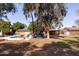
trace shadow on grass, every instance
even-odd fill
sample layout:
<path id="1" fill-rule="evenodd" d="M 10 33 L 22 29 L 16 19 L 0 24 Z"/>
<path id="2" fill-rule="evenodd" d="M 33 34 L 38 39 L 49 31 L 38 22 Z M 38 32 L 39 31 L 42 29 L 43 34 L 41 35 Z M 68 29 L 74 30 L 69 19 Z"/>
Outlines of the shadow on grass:
<path id="1" fill-rule="evenodd" d="M 27 47 L 31 44 L 27 42 L 28 43 L 20 43 L 16 44 L 6 43 L 0 44 L 0 56 L 22 56 L 24 53 L 25 47 Z"/>
<path id="2" fill-rule="evenodd" d="M 79 48 L 79 41 L 71 40 L 66 40 L 67 43 L 77 48 Z"/>
<path id="3" fill-rule="evenodd" d="M 32 52 L 29 54 L 27 55 L 34 56 L 78 56 L 79 55 L 79 51 L 77 51 L 71 48 L 70 45 L 66 44 L 68 43 L 60 42 L 54 42 L 50 44 L 46 44 L 42 47 L 41 48 L 43 49 L 36 51 Z"/>
<path id="4" fill-rule="evenodd" d="M 73 37 L 76 39 L 79 41 L 79 37 Z"/>
<path id="5" fill-rule="evenodd" d="M 62 38 L 66 37 L 65 36 L 53 35 L 51 35 L 50 38 L 58 39 Z"/>
<path id="6" fill-rule="evenodd" d="M 0 55 L 3 56 L 22 56 L 26 54 L 28 56 L 79 56 L 79 51 L 72 49 L 70 45 L 71 44 L 72 44 L 76 41 L 68 41 L 68 43 L 62 42 L 53 42 L 49 44 L 46 44 L 42 47 L 38 47 L 34 45 L 32 45 L 28 42 L 15 44 L 7 43 L 0 44 Z M 29 51 L 32 51 L 30 53 L 26 53 Z M 77 41 L 76 43 L 78 43 Z M 42 49 L 39 49 L 40 48 Z M 35 49 L 37 50 L 34 50 Z M 70 43 L 70 44 L 69 44 L 69 43 Z"/>
<path id="7" fill-rule="evenodd" d="M 52 45 L 55 46 L 65 48 L 70 48 L 70 45 L 64 42 L 53 42 Z"/>

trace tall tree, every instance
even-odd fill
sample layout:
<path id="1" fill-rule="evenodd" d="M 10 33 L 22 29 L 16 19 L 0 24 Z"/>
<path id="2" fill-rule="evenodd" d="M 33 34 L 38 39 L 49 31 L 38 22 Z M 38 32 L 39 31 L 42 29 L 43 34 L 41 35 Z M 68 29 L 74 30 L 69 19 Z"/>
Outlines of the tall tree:
<path id="1" fill-rule="evenodd" d="M 26 25 L 19 22 L 15 22 L 17 23 L 13 23 L 13 29 L 15 30 L 22 29 L 26 27 Z"/>
<path id="2" fill-rule="evenodd" d="M 79 26 L 79 19 L 75 21 L 75 23 L 78 27 Z M 76 13 L 79 17 L 79 7 L 76 11 Z"/>
<path id="3" fill-rule="evenodd" d="M 10 26 L 12 25 L 8 23 L 10 22 L 5 21 L 2 19 L 0 19 L 0 32 L 1 30 L 3 34 L 7 34 L 11 32 L 9 30 L 9 24 Z"/>
<path id="4" fill-rule="evenodd" d="M 33 35 L 34 33 L 34 23 L 33 19 L 34 21 L 33 14 L 34 8 L 33 4 L 27 3 L 25 4 L 24 5 L 23 10 L 27 20 L 28 17 L 31 17 L 32 18 L 32 22 L 33 28 L 32 26 L 33 30 Z"/>
<path id="5" fill-rule="evenodd" d="M 15 5 L 11 3 L 0 3 L 0 18 L 4 17 L 7 18 L 7 13 L 11 13 L 10 12 L 14 13 L 16 10 Z"/>
<path id="6" fill-rule="evenodd" d="M 28 30 L 32 31 L 33 30 L 33 26 L 32 25 L 34 24 L 34 31 L 36 34 L 36 32 L 44 30 L 43 29 L 40 23 L 37 25 L 37 21 L 33 21 L 35 22 L 33 24 L 31 21 L 28 27 Z M 39 31 L 37 31 L 37 30 L 38 30 Z"/>
<path id="7" fill-rule="evenodd" d="M 41 26 L 42 24 L 44 28 L 47 32 L 49 30 L 52 24 L 55 24 L 55 27 L 60 27 L 59 24 L 61 24 L 63 19 L 66 15 L 67 11 L 66 10 L 65 4 L 61 3 L 41 3 L 43 4 L 39 3 L 35 3 L 35 4 L 25 4 L 24 7 L 24 13 L 25 15 L 29 14 L 29 12 L 36 12 L 34 14 L 37 18 L 37 20 L 41 22 Z M 31 5 L 31 7 L 26 7 L 29 6 L 30 6 Z M 28 9 L 29 11 L 27 11 Z M 30 11 L 30 10 L 31 10 L 32 11 Z"/>
<path id="8" fill-rule="evenodd" d="M 15 4 L 9 3 L 0 3 L 0 19 L 4 18 L 3 17 L 7 19 L 9 23 L 9 28 L 10 28 L 10 21 L 7 16 L 7 14 L 11 12 L 14 13 L 16 12 Z M 9 29 L 9 30 L 10 30 L 10 29 Z"/>
<path id="9" fill-rule="evenodd" d="M 76 11 L 76 14 L 79 15 L 79 7 Z"/>

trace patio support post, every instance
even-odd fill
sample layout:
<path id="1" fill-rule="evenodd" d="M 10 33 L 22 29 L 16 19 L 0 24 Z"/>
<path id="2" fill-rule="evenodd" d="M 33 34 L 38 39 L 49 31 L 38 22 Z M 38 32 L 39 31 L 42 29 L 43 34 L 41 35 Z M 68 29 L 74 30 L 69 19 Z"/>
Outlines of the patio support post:
<path id="1" fill-rule="evenodd" d="M 47 39 L 51 38 L 50 37 L 49 31 L 47 31 Z"/>

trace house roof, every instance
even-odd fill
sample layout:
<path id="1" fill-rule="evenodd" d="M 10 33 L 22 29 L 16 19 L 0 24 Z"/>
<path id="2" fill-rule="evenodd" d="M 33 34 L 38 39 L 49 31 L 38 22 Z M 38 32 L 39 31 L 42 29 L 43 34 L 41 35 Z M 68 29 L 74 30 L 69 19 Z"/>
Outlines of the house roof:
<path id="1" fill-rule="evenodd" d="M 68 27 L 64 28 L 64 30 L 75 30 L 79 31 L 79 27 Z"/>
<path id="2" fill-rule="evenodd" d="M 17 32 L 29 32 L 29 30 L 25 29 L 18 29 Z"/>
<path id="3" fill-rule="evenodd" d="M 49 29 L 49 31 L 58 31 L 58 29 Z"/>
<path id="4" fill-rule="evenodd" d="M 26 32 L 27 31 L 27 27 L 22 28 L 24 29 L 18 29 L 17 32 Z"/>

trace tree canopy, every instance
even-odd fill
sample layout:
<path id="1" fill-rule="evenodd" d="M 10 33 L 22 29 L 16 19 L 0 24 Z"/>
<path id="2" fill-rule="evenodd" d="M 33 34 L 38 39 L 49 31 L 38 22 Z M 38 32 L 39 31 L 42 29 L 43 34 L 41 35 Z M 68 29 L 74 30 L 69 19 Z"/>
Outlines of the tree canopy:
<path id="1" fill-rule="evenodd" d="M 13 27 L 15 30 L 22 29 L 23 29 L 26 25 L 19 22 L 15 22 L 17 23 L 13 23 Z"/>
<path id="2" fill-rule="evenodd" d="M 25 16 L 27 17 L 31 14 L 28 13 L 33 12 L 34 12 L 34 16 L 36 16 L 38 21 L 40 21 L 45 29 L 51 28 L 51 25 L 54 24 L 55 24 L 55 27 L 60 27 L 62 25 L 63 18 L 65 17 L 67 12 L 66 9 L 65 4 L 61 3 L 28 3 L 24 4 L 24 10 L 23 8 Z M 60 26 L 59 25 L 60 23 Z"/>
<path id="3" fill-rule="evenodd" d="M 79 28 L 79 19 L 75 21 L 75 23 Z"/>
<path id="4" fill-rule="evenodd" d="M 0 32 L 1 30 L 3 34 L 8 34 L 8 35 L 16 33 L 14 32 L 17 31 L 19 29 L 23 29 L 25 26 L 26 25 L 19 22 L 14 23 L 13 26 L 10 22 L 6 21 L 2 20 L 4 19 L 0 19 Z"/>
<path id="5" fill-rule="evenodd" d="M 33 29 L 33 25 L 32 27 L 33 23 L 34 23 L 34 32 L 43 31 L 43 28 L 39 22 L 37 25 L 37 21 L 33 21 L 35 22 L 31 22 L 30 23 L 28 27 L 28 30 L 32 31 Z"/>
<path id="6" fill-rule="evenodd" d="M 34 17 L 33 16 L 37 17 L 37 20 L 36 21 L 42 25 L 40 26 L 44 28 L 44 30 L 49 30 L 47 29 L 53 28 L 52 25 L 53 23 L 54 27 L 59 27 L 59 29 L 62 25 L 63 18 L 66 16 L 67 11 L 65 5 L 66 4 L 60 3 L 25 3 L 23 6 L 23 10 L 24 14 L 26 17 L 27 20 L 27 17 L 32 17 L 32 23 L 33 29 L 31 30 L 34 30 L 34 26 L 33 21 L 34 23 L 33 19 Z M 1 20 L 3 16 L 4 17 L 8 19 L 7 17 L 7 13 L 11 13 L 10 12 L 14 13 L 16 11 L 15 4 L 11 3 L 1 3 L 0 6 L 0 18 Z M 24 25 L 19 23 L 18 21 L 17 23 L 13 25 L 15 27 L 13 27 L 16 31 L 19 27 L 22 28 L 23 28 Z M 10 26 L 10 21 L 9 23 L 9 28 Z"/>
<path id="7" fill-rule="evenodd" d="M 0 19 L 0 31 L 4 32 L 3 33 L 3 34 L 8 33 L 10 32 L 10 28 L 9 27 L 11 24 L 10 23 L 5 21 L 2 19 Z"/>
<path id="8" fill-rule="evenodd" d="M 0 18 L 4 17 L 7 18 L 7 13 L 11 13 L 9 12 L 15 13 L 16 9 L 14 4 L 12 3 L 0 3 Z"/>

